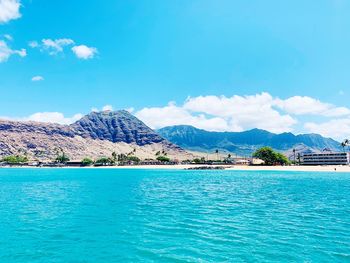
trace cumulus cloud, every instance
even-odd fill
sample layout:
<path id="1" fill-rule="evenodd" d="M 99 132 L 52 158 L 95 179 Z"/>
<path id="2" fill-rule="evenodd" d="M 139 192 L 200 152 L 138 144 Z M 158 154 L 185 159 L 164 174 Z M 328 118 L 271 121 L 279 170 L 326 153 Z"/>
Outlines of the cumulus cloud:
<path id="1" fill-rule="evenodd" d="M 27 54 L 26 49 L 23 49 L 19 50 L 13 50 L 12 54 L 16 54 L 20 56 L 20 57 L 24 57 L 28 55 Z"/>
<path id="2" fill-rule="evenodd" d="M 62 52 L 64 47 L 67 46 L 74 44 L 74 41 L 71 39 L 67 38 L 63 38 L 61 39 L 54 39 L 56 40 L 50 39 L 44 39 L 41 41 L 41 45 L 34 41 L 30 42 L 31 47 L 38 47 L 40 46 L 43 51 L 47 51 L 50 55 L 55 55 Z"/>
<path id="3" fill-rule="evenodd" d="M 6 23 L 10 21 L 11 20 L 17 19 L 21 17 L 20 11 L 20 7 L 21 5 L 19 0 L 0 0 L 0 23 Z"/>
<path id="4" fill-rule="evenodd" d="M 203 114 L 197 115 L 193 115 L 188 111 L 182 107 L 177 106 L 171 102 L 166 107 L 161 107 L 145 108 L 137 112 L 134 114 L 152 128 L 156 129 L 161 128 L 166 126 L 177 125 L 192 125 L 196 127 L 212 131 L 219 130 L 228 130 L 229 128 L 227 123 L 224 118 L 216 117 L 212 118 L 208 118 Z"/>
<path id="5" fill-rule="evenodd" d="M 0 40 L 0 63 L 3 62 L 7 61 L 10 56 L 12 55 L 12 51 L 8 46 L 5 41 Z"/>
<path id="6" fill-rule="evenodd" d="M 94 107 L 92 109 L 91 107 L 91 112 L 99 112 L 98 108 Z"/>
<path id="7" fill-rule="evenodd" d="M 70 117 L 65 117 L 63 113 L 57 112 L 40 112 L 33 114 L 26 118 L 24 119 L 28 121 L 46 122 L 51 123 L 66 124 L 70 124 L 78 120 L 83 117 L 83 115 L 79 113 L 80 114 L 76 114 Z"/>
<path id="8" fill-rule="evenodd" d="M 322 135 L 326 137 L 331 137 L 337 139 L 341 141 L 345 138 L 349 138 L 350 132 L 350 118 L 342 118 L 340 119 L 334 119 L 324 122 L 320 123 L 310 122 L 305 123 L 304 126 L 306 130 L 312 133 L 317 133 Z"/>
<path id="9" fill-rule="evenodd" d="M 72 50 L 74 54 L 75 54 L 77 58 L 81 59 L 85 59 L 85 60 L 93 58 L 96 54 L 97 53 L 97 49 L 94 47 L 89 47 L 85 45 L 78 45 L 80 46 L 76 46 L 72 47 Z"/>
<path id="10" fill-rule="evenodd" d="M 95 112 L 106 111 L 113 111 L 113 106 L 111 105 L 106 105 L 104 106 L 100 109 L 99 109 L 95 107 L 91 108 L 91 112 Z"/>
<path id="11" fill-rule="evenodd" d="M 165 107 L 153 108 L 144 108 L 135 114 L 146 123 L 153 127 L 158 128 L 170 125 L 182 124 L 186 124 L 212 131 L 240 131 L 253 128 L 259 128 L 268 130 L 274 132 L 278 132 L 291 131 L 293 125 L 297 123 L 297 120 L 287 114 L 282 114 L 273 108 L 274 100 L 270 94 L 266 93 L 262 93 L 251 96 L 234 96 L 230 97 L 220 96 L 201 96 L 187 99 L 183 105 L 179 107 L 171 103 Z"/>
<path id="12" fill-rule="evenodd" d="M 33 78 L 31 80 L 34 82 L 42 81 L 45 79 L 43 77 L 38 75 L 38 76 L 31 77 Z"/>
<path id="13" fill-rule="evenodd" d="M 9 41 L 13 41 L 13 37 L 12 36 L 8 34 L 4 34 L 4 38 Z"/>
<path id="14" fill-rule="evenodd" d="M 75 41 L 69 38 L 52 39 L 48 38 L 46 39 L 42 39 L 41 42 L 35 41 L 31 41 L 27 44 L 32 48 L 39 48 L 42 52 L 46 52 L 50 55 L 54 56 L 60 53 L 63 53 L 66 47 L 73 46 L 71 50 L 73 53 L 77 58 L 85 60 L 94 58 L 97 53 L 98 53 L 97 48 L 84 45 L 75 45 Z"/>
<path id="15" fill-rule="evenodd" d="M 113 109 L 114 108 L 110 105 L 106 105 L 102 107 L 102 111 L 112 111 Z"/>
<path id="16" fill-rule="evenodd" d="M 273 108 L 274 104 L 274 99 L 270 94 L 263 92 L 263 93 L 250 96 L 241 96 L 235 95 L 231 97 L 219 96 L 201 96 L 193 98 L 188 98 L 183 106 L 186 109 L 192 112 L 199 112 L 215 116 L 218 116 L 226 119 L 231 130 L 243 130 L 253 128 L 260 128 L 275 132 L 287 131 L 291 131 L 293 126 L 297 121 L 288 114 L 282 114 Z"/>
<path id="17" fill-rule="evenodd" d="M 39 43 L 36 41 L 31 41 L 27 44 L 32 48 L 36 48 L 39 47 Z"/>
<path id="18" fill-rule="evenodd" d="M 21 57 L 25 57 L 27 54 L 25 49 L 15 50 L 11 49 L 5 41 L 1 40 L 0 41 L 0 63 L 5 62 L 13 55 L 17 55 Z"/>
<path id="19" fill-rule="evenodd" d="M 73 123 L 83 117 L 83 115 L 79 113 L 74 115 L 70 117 L 65 117 L 63 113 L 57 112 L 38 112 L 26 117 L 16 118 L 5 117 L 1 117 L 1 119 L 13 120 L 20 121 L 33 121 L 38 122 L 53 123 L 64 124 L 65 125 Z"/>
<path id="20" fill-rule="evenodd" d="M 291 114 L 298 115 L 319 115 L 329 117 L 335 117 L 342 116 L 350 114 L 350 109 L 343 107 L 337 107 L 331 104 L 322 102 L 316 99 L 309 97 L 295 96 L 284 100 L 276 99 L 276 106 L 285 111 Z"/>
<path id="21" fill-rule="evenodd" d="M 309 97 L 294 96 L 283 100 L 272 96 L 268 93 L 264 92 L 263 93 L 247 96 L 241 96 L 235 95 L 231 97 L 221 96 L 200 96 L 186 99 L 182 105 L 178 106 L 174 103 L 170 103 L 163 107 L 152 107 L 139 110 L 135 115 L 153 128 L 159 128 L 167 126 L 185 124 L 212 131 L 240 131 L 254 128 L 258 128 L 278 133 L 291 131 L 295 131 L 297 126 L 299 133 L 301 127 L 307 132 L 313 132 L 334 137 L 341 133 L 350 132 L 346 127 L 347 121 L 350 117 L 350 110 L 345 107 L 337 107 L 331 104 L 322 102 L 316 99 Z M 325 118 L 344 117 L 341 122 L 338 119 L 337 123 L 342 123 L 342 127 L 345 132 L 326 130 L 329 123 L 321 124 L 311 123 L 303 124 L 296 118 L 302 115 L 313 115 Z"/>
<path id="22" fill-rule="evenodd" d="M 131 107 L 124 109 L 130 113 L 133 113 L 135 109 L 134 107 Z"/>

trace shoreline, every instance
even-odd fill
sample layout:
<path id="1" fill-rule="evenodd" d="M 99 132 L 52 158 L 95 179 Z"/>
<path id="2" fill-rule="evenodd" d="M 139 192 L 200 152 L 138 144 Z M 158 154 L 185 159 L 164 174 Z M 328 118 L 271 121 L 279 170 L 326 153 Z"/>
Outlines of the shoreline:
<path id="1" fill-rule="evenodd" d="M 193 168 L 208 167 L 223 167 L 224 169 L 218 171 L 226 170 L 231 171 L 282 171 L 316 172 L 350 172 L 350 166 L 338 166 L 334 165 L 324 166 L 255 166 L 233 165 L 198 165 L 190 164 L 188 165 L 136 165 L 114 166 L 102 166 L 96 167 L 92 166 L 84 167 L 75 167 L 71 166 L 55 167 L 46 167 L 24 166 L 4 166 L 0 167 L 0 169 L 63 169 L 126 169 L 142 169 L 177 170 L 186 170 L 191 167 L 193 171 L 197 170 Z M 203 169 L 204 171 L 215 170 L 217 169 Z"/>

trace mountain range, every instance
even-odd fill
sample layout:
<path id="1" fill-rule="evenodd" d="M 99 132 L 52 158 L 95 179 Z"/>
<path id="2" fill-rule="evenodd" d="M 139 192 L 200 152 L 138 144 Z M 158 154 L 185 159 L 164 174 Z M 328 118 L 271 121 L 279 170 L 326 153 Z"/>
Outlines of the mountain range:
<path id="1" fill-rule="evenodd" d="M 260 129 L 256 129 L 240 132 L 212 132 L 196 128 L 192 126 L 184 125 L 179 125 L 177 126 L 170 126 L 158 130 L 158 132 L 161 136 L 187 150 L 199 151 L 200 152 L 213 151 L 217 150 L 231 152 L 240 155 L 250 155 L 258 148 L 264 146 L 269 146 L 290 156 L 295 148 L 297 152 L 319 152 L 324 150 L 339 151 L 340 150 L 340 143 L 332 139 L 323 137 L 317 134 L 305 134 L 295 135 L 291 133 L 286 133 L 276 134 Z"/>
<path id="2" fill-rule="evenodd" d="M 132 153 L 141 158 L 155 158 L 155 153 L 159 151 L 163 151 L 167 153 L 169 157 L 181 159 L 191 158 L 188 153 L 176 145 L 166 140 L 127 111 L 122 110 L 120 111 L 114 111 L 92 112 L 71 125 L 64 125 L 34 122 L 25 122 L 2 120 L 0 122 L 0 156 L 19 154 L 25 154 L 34 159 L 43 160 L 54 159 L 58 151 L 64 151 L 71 159 L 80 160 L 85 157 L 96 158 L 104 156 L 111 156 L 112 152 L 128 154 L 126 153 Z"/>
<path id="3" fill-rule="evenodd" d="M 269 146 L 290 156 L 294 148 L 298 152 L 319 152 L 325 149 L 340 151 L 340 145 L 337 141 L 314 134 L 295 135 L 291 133 L 276 134 L 263 130 L 257 129 L 241 132 L 212 132 L 185 125 L 167 127 L 154 131 L 134 116 L 125 110 L 113 111 L 92 112 L 70 125 L 65 125 L 35 122 L 0 120 L 0 157 L 15 154 L 25 154 L 33 159 L 44 160 L 51 160 L 57 156 L 57 151 L 64 151 L 72 160 L 80 160 L 85 157 L 96 158 L 104 156 L 111 156 L 112 152 L 128 154 L 132 153 L 143 159 L 154 158 L 157 152 L 166 152 L 169 157 L 179 159 L 190 159 L 194 156 L 187 151 L 205 152 L 216 151 L 234 153 L 238 155 L 249 155 L 258 148 L 264 146 Z"/>

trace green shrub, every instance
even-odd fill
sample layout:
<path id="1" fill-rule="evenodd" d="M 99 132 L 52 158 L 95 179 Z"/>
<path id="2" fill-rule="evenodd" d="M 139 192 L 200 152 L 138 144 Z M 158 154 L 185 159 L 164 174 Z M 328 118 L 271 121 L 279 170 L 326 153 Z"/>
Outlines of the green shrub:
<path id="1" fill-rule="evenodd" d="M 100 165 L 109 165 L 113 162 L 110 158 L 104 157 L 102 157 L 98 159 L 95 161 L 95 164 Z"/>
<path id="2" fill-rule="evenodd" d="M 253 153 L 253 157 L 263 160 L 266 165 L 272 165 L 281 164 L 279 165 L 289 164 L 289 159 L 288 161 L 287 157 L 280 153 L 275 151 L 270 147 L 262 147 L 255 152 Z"/>
<path id="3" fill-rule="evenodd" d="M 163 156 L 158 156 L 156 159 L 161 162 L 169 162 L 170 160 L 170 158 Z"/>
<path id="4" fill-rule="evenodd" d="M 139 163 L 140 161 L 140 159 L 138 157 L 134 156 L 129 156 L 127 157 L 128 161 L 131 161 L 135 163 Z"/>
<path id="5" fill-rule="evenodd" d="M 57 163 L 63 163 L 61 164 L 68 162 L 70 160 L 68 156 L 63 153 L 62 154 L 57 156 L 55 160 Z"/>
<path id="6" fill-rule="evenodd" d="M 3 162 L 10 164 L 19 164 L 24 163 L 28 161 L 28 158 L 25 156 L 15 155 L 17 156 L 13 155 L 11 156 L 7 156 L 2 159 L 2 163 Z"/>
<path id="7" fill-rule="evenodd" d="M 89 158 L 85 158 L 81 161 L 83 167 L 84 166 L 89 166 L 93 164 L 94 163 L 93 160 L 92 160 Z"/>

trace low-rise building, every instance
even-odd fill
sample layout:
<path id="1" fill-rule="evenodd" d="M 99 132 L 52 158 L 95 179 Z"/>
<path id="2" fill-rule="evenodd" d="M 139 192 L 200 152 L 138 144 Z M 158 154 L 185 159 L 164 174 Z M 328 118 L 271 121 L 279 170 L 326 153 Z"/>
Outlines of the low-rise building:
<path id="1" fill-rule="evenodd" d="M 349 165 L 350 162 L 349 153 L 343 152 L 326 152 L 324 153 L 308 153 L 302 154 L 301 159 L 301 161 L 300 159 L 302 165 Z"/>

